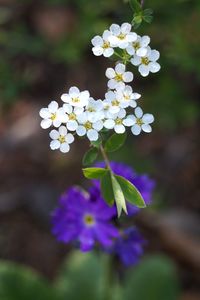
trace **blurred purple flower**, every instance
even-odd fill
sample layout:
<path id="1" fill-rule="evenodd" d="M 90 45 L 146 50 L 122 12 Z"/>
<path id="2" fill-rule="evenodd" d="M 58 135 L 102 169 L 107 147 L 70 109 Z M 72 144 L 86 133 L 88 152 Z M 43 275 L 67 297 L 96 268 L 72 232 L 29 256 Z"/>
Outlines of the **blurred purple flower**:
<path id="1" fill-rule="evenodd" d="M 114 241 L 112 246 L 106 250 L 111 254 L 113 254 L 117 256 L 124 265 L 128 267 L 137 263 L 142 255 L 143 255 L 143 247 L 145 243 L 145 241 L 137 229 L 132 227 L 129 227 L 121 232 L 120 236 Z"/>
<path id="2" fill-rule="evenodd" d="M 99 193 L 95 194 L 95 190 L 89 194 L 76 187 L 71 187 L 66 193 L 61 196 L 59 203 L 59 207 L 55 209 L 52 215 L 52 220 L 53 226 L 52 231 L 59 241 L 66 243 L 74 242 L 78 242 L 82 251 L 89 251 L 94 247 L 96 242 L 104 247 L 108 247 L 112 245 L 113 238 L 117 238 L 119 234 L 117 228 L 109 222 L 115 215 L 115 209 L 109 207 L 101 198 Z"/>
<path id="3" fill-rule="evenodd" d="M 151 179 L 148 175 L 145 174 L 139 175 L 129 166 L 123 163 L 117 162 L 112 161 L 110 164 L 112 169 L 115 174 L 122 176 L 128 180 L 133 184 L 134 184 L 141 194 L 144 199 L 144 200 L 147 205 L 151 203 L 152 201 L 152 194 L 155 187 L 155 181 Z M 137 213 L 140 209 L 128 203 L 127 202 L 128 213 L 129 217 Z M 99 162 L 94 166 L 99 167 L 105 167 L 105 163 L 103 162 Z M 100 188 L 100 184 L 98 180 L 94 180 L 93 182 L 96 187 Z M 99 192 L 100 194 L 100 190 L 99 188 Z"/>

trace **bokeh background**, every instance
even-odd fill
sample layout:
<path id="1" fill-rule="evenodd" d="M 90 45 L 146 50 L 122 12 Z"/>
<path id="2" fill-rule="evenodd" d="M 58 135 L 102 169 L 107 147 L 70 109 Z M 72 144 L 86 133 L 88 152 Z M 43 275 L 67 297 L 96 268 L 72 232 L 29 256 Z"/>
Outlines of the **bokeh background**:
<path id="1" fill-rule="evenodd" d="M 104 75 L 106 67 L 113 63 L 102 57 L 96 57 L 92 55 L 90 40 L 94 35 L 99 34 L 112 23 L 121 23 L 125 21 L 131 21 L 132 13 L 126 1 L 118 0 L 0 0 L 0 189 L 0 256 L 2 260 L 14 262 L 30 267 L 52 282 L 69 253 L 70 247 L 57 243 L 50 231 L 50 213 L 56 205 L 59 194 L 72 184 L 87 185 L 81 172 L 81 159 L 88 146 L 87 141 L 74 143 L 68 155 L 50 151 L 48 134 L 39 127 L 38 111 L 52 100 L 59 100 L 61 94 L 73 85 L 89 90 L 94 98 L 102 98 L 106 88 L 106 79 Z M 200 2 L 196 0 L 146 0 L 145 6 L 154 10 L 154 22 L 150 25 L 144 24 L 136 31 L 140 34 L 149 34 L 152 39 L 151 45 L 161 52 L 161 71 L 146 78 L 141 78 L 135 69 L 135 80 L 132 87 L 142 95 L 142 105 L 145 110 L 153 113 L 156 119 L 152 135 L 130 136 L 126 146 L 111 158 L 130 164 L 137 172 L 146 173 L 156 180 L 156 190 L 154 194 L 154 202 L 151 208 L 141 212 L 135 221 L 147 240 L 146 255 L 165 255 L 175 267 L 180 289 L 178 300 L 200 300 L 200 215 L 199 165 L 200 159 L 197 141 L 199 133 L 198 122 L 198 109 L 200 73 Z M 1 298 L 22 300 L 21 295 L 14 298 Z M 158 300 L 154 297 L 148 300 Z"/>

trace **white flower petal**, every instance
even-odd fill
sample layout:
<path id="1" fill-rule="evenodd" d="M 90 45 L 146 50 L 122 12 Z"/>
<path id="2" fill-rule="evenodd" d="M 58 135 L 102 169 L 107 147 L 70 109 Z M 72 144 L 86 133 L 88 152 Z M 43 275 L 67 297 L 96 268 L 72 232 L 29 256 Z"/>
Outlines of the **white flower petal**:
<path id="1" fill-rule="evenodd" d="M 67 129 L 71 131 L 75 131 L 78 127 L 78 125 L 77 121 L 73 120 L 69 120 L 67 123 Z"/>
<path id="2" fill-rule="evenodd" d="M 57 118 L 52 121 L 53 125 L 53 126 L 57 128 L 58 126 L 59 128 L 62 122 L 60 121 L 62 120 L 60 120 Z"/>
<path id="3" fill-rule="evenodd" d="M 156 62 L 150 62 L 149 65 L 149 70 L 153 73 L 155 73 L 159 71 L 161 67 L 159 66 L 161 65 Z"/>
<path id="4" fill-rule="evenodd" d="M 147 47 L 150 42 L 150 37 L 148 36 L 143 36 L 142 35 L 141 40 L 140 42 L 142 47 Z"/>
<path id="5" fill-rule="evenodd" d="M 108 86 L 110 89 L 114 89 L 117 88 L 118 84 L 118 82 L 114 79 L 110 79 L 108 82 Z"/>
<path id="6" fill-rule="evenodd" d="M 40 124 L 43 129 L 45 129 L 49 128 L 52 124 L 52 120 L 50 119 L 45 119 L 43 120 L 42 120 Z"/>
<path id="7" fill-rule="evenodd" d="M 76 87 L 74 86 L 70 88 L 69 90 L 69 94 L 72 98 L 73 97 L 79 96 L 80 92 L 80 90 Z"/>
<path id="8" fill-rule="evenodd" d="M 103 122 L 102 121 L 98 121 L 94 123 L 93 124 L 93 128 L 98 131 L 100 131 L 103 127 Z"/>
<path id="9" fill-rule="evenodd" d="M 51 117 L 51 113 L 49 112 L 48 108 L 42 108 L 39 112 L 40 117 L 45 118 L 43 119 L 47 119 Z"/>
<path id="10" fill-rule="evenodd" d="M 58 130 L 60 134 L 60 135 L 65 136 L 67 133 L 67 128 L 65 126 L 61 126 L 61 128 L 60 126 Z"/>
<path id="11" fill-rule="evenodd" d="M 58 103 L 56 101 L 52 101 L 48 106 L 48 108 L 51 113 L 55 113 L 57 111 L 58 107 Z"/>
<path id="12" fill-rule="evenodd" d="M 144 114 L 142 118 L 143 122 L 147 124 L 149 124 L 153 122 L 154 120 L 154 116 L 151 114 L 146 113 L 148 114 Z"/>
<path id="13" fill-rule="evenodd" d="M 91 41 L 94 47 L 95 46 L 102 46 L 103 44 L 103 40 L 101 36 L 95 36 Z"/>
<path id="14" fill-rule="evenodd" d="M 136 55 L 133 55 L 135 56 L 131 59 L 131 63 L 135 66 L 137 66 L 141 64 L 141 57 L 140 57 Z"/>
<path id="15" fill-rule="evenodd" d="M 121 134 L 125 132 L 125 128 L 122 124 L 120 125 L 115 125 L 114 128 L 115 132 L 119 134 Z"/>
<path id="16" fill-rule="evenodd" d="M 131 127 L 132 134 L 133 133 L 135 135 L 139 135 L 141 132 L 141 127 L 139 125 L 135 124 Z"/>
<path id="17" fill-rule="evenodd" d="M 84 136 L 86 133 L 86 128 L 83 126 L 78 126 L 78 128 L 76 130 L 77 135 L 82 136 Z"/>
<path id="18" fill-rule="evenodd" d="M 123 124 L 126 126 L 133 126 L 135 123 L 133 118 L 127 117 L 127 118 L 123 120 Z"/>
<path id="19" fill-rule="evenodd" d="M 116 24 L 112 24 L 110 27 L 110 30 L 113 34 L 118 35 L 119 35 L 121 30 L 120 26 Z"/>
<path id="20" fill-rule="evenodd" d="M 152 128 L 151 127 L 149 124 L 143 124 L 142 126 L 142 130 L 147 133 L 148 133 L 152 132 Z"/>
<path id="21" fill-rule="evenodd" d="M 131 72 L 126 72 L 123 74 L 123 78 L 124 82 L 131 82 L 133 79 L 133 73 Z"/>
<path id="22" fill-rule="evenodd" d="M 123 118 L 126 116 L 126 110 L 125 109 L 121 109 L 118 114 L 117 116 L 122 119 Z"/>
<path id="23" fill-rule="evenodd" d="M 126 66 L 124 64 L 118 63 L 115 68 L 116 73 L 119 74 L 123 74 L 125 72 Z"/>
<path id="24" fill-rule="evenodd" d="M 137 93 L 133 93 L 131 99 L 137 100 L 138 99 L 141 97 L 141 94 Z"/>
<path id="25" fill-rule="evenodd" d="M 71 100 L 71 98 L 69 94 L 66 93 L 61 95 L 61 100 L 64 102 L 69 103 Z"/>
<path id="26" fill-rule="evenodd" d="M 143 57 L 147 55 L 147 48 L 139 48 L 136 52 L 137 55 L 141 57 Z"/>
<path id="27" fill-rule="evenodd" d="M 88 121 L 87 114 L 86 112 L 83 113 L 77 116 L 77 119 L 80 124 L 83 124 L 87 122 Z"/>
<path id="28" fill-rule="evenodd" d="M 98 140 L 98 138 L 99 136 L 97 131 L 93 129 L 91 129 L 87 131 L 87 136 L 90 141 L 94 141 Z"/>
<path id="29" fill-rule="evenodd" d="M 135 114 L 137 118 L 141 118 L 143 116 L 143 112 L 141 108 L 139 107 L 138 106 L 135 110 Z"/>
<path id="30" fill-rule="evenodd" d="M 57 140 L 59 137 L 59 132 L 58 131 L 54 129 L 55 130 L 52 130 L 49 134 L 50 138 L 54 140 Z"/>
<path id="31" fill-rule="evenodd" d="M 103 53 L 104 57 L 109 57 L 113 55 L 114 51 L 112 48 L 109 48 L 105 49 Z"/>
<path id="32" fill-rule="evenodd" d="M 160 56 L 160 55 L 159 51 L 155 50 L 151 50 L 151 52 L 149 58 L 150 60 L 154 62 L 158 60 Z"/>
<path id="33" fill-rule="evenodd" d="M 59 149 L 60 147 L 60 142 L 58 140 L 54 140 L 50 142 L 50 148 L 53 150 Z"/>
<path id="34" fill-rule="evenodd" d="M 111 32 L 108 30 L 106 30 L 104 31 L 102 36 L 104 41 L 108 41 L 108 37 L 111 36 Z"/>
<path id="35" fill-rule="evenodd" d="M 70 148 L 68 144 L 69 143 L 62 143 L 60 146 L 60 150 L 62 153 L 66 153 L 69 152 Z"/>
<path id="36" fill-rule="evenodd" d="M 135 54 L 135 50 L 133 46 L 131 45 L 129 45 L 126 49 L 127 53 L 130 55 L 134 55 Z"/>
<path id="37" fill-rule="evenodd" d="M 64 105 L 63 103 L 63 110 L 67 113 L 69 114 L 72 113 L 73 109 L 72 105 L 70 104 L 65 103 Z"/>
<path id="38" fill-rule="evenodd" d="M 66 136 L 66 140 L 68 144 L 70 144 L 74 142 L 74 136 L 70 133 L 69 132 Z"/>
<path id="39" fill-rule="evenodd" d="M 123 34 L 127 34 L 131 31 L 131 27 L 132 27 L 130 23 L 123 23 L 121 26 L 121 31 Z"/>
<path id="40" fill-rule="evenodd" d="M 145 77 L 149 75 L 149 66 L 143 65 L 144 64 L 140 65 L 138 69 L 140 73 L 143 77 Z"/>
<path id="41" fill-rule="evenodd" d="M 110 79 L 114 78 L 116 74 L 115 73 L 114 69 L 110 68 L 107 68 L 106 73 L 105 72 L 106 77 Z"/>
<path id="42" fill-rule="evenodd" d="M 103 48 L 98 46 L 99 47 L 95 46 L 97 47 L 93 47 L 92 50 L 94 55 L 97 56 L 101 56 L 104 52 Z"/>
<path id="43" fill-rule="evenodd" d="M 115 125 L 115 124 L 114 120 L 110 119 L 106 120 L 104 123 L 104 127 L 108 129 L 113 129 Z"/>
<path id="44" fill-rule="evenodd" d="M 128 34 L 127 37 L 127 41 L 130 42 L 135 42 L 137 39 L 137 34 L 134 32 L 132 32 Z"/>

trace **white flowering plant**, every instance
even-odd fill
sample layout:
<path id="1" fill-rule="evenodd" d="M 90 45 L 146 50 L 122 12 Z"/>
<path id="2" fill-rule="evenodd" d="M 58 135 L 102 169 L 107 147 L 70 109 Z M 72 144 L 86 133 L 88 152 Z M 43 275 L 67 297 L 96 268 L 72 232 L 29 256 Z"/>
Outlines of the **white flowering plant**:
<path id="1" fill-rule="evenodd" d="M 124 178 L 116 175 L 112 172 L 107 153 L 118 150 L 124 143 L 129 129 L 132 134 L 136 136 L 142 132 L 149 133 L 153 130 L 151 126 L 154 120 L 153 114 L 148 113 L 144 113 L 138 105 L 141 95 L 132 89 L 130 85 L 134 78 L 133 72 L 128 69 L 129 65 L 136 66 L 141 76 L 145 77 L 160 70 L 160 65 L 157 61 L 160 55 L 158 51 L 150 48 L 150 36 L 140 36 L 131 29 L 138 26 L 139 22 L 138 16 L 145 15 L 140 4 L 136 1 L 131 1 L 132 5 L 136 7 L 132 25 L 128 22 L 121 25 L 113 24 L 100 35 L 96 36 L 92 39 L 92 51 L 95 56 L 103 56 L 107 58 L 111 57 L 115 61 L 115 65 L 106 69 L 105 74 L 108 80 L 106 92 L 102 99 L 94 99 L 87 90 L 81 91 L 76 87 L 71 87 L 68 91 L 61 95 L 62 104 L 60 108 L 56 101 L 52 101 L 47 107 L 40 110 L 41 122 L 41 126 L 44 130 L 50 127 L 56 127 L 48 133 L 51 139 L 50 148 L 54 150 L 58 149 L 65 154 L 70 150 L 70 146 L 77 136 L 87 138 L 90 143 L 90 148 L 83 158 L 83 165 L 88 166 L 94 163 L 100 152 L 106 164 L 106 168 L 100 168 L 88 167 L 83 169 L 84 176 L 89 179 L 99 179 L 101 182 L 101 189 L 103 197 L 108 205 L 112 205 L 115 201 L 119 217 L 121 214 L 122 210 L 127 213 L 126 201 L 140 208 L 145 207 L 145 203 L 140 193 L 135 186 Z"/>

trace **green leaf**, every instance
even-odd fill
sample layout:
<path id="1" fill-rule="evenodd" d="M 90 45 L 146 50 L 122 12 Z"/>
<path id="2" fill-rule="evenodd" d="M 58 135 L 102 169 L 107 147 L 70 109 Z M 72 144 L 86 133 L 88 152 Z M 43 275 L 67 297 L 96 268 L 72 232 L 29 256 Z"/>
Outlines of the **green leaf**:
<path id="1" fill-rule="evenodd" d="M 151 15 L 145 15 L 144 14 L 143 19 L 145 22 L 150 24 L 153 20 L 153 16 Z"/>
<path id="2" fill-rule="evenodd" d="M 124 143 L 126 139 L 127 135 L 126 133 L 122 134 L 118 134 L 114 133 L 106 142 L 104 147 L 106 152 L 113 152 L 117 150 L 122 146 L 123 146 Z"/>
<path id="3" fill-rule="evenodd" d="M 84 166 L 90 165 L 97 159 L 98 153 L 98 148 L 96 148 L 92 147 L 92 148 L 88 150 L 85 154 L 83 158 L 83 161 L 82 162 Z"/>
<path id="4" fill-rule="evenodd" d="M 107 261 L 107 257 L 103 255 L 98 256 L 93 253 L 82 253 L 79 251 L 73 251 L 69 256 L 64 264 L 61 269 L 58 275 L 56 280 L 55 285 L 60 292 L 63 296 L 62 300 L 66 299 L 71 300 L 83 299 L 92 300 L 102 300 L 105 292 L 105 283 L 106 279 L 104 279 L 105 275 L 105 270 Z M 21 300 L 20 298 L 16 300 Z M 29 300 L 29 298 L 25 299 Z"/>
<path id="5" fill-rule="evenodd" d="M 119 218 L 123 209 L 126 214 L 127 214 L 127 211 L 125 198 L 123 192 L 119 183 L 115 176 L 116 175 L 111 174 L 111 178 L 113 190 L 115 200 L 117 208 L 118 216 Z"/>
<path id="6" fill-rule="evenodd" d="M 101 179 L 101 191 L 103 199 L 104 199 L 109 206 L 112 206 L 114 203 L 114 198 L 115 200 L 112 186 L 111 176 L 110 172 L 107 172 Z"/>
<path id="7" fill-rule="evenodd" d="M 132 11 L 140 12 L 142 9 L 141 5 L 138 0 L 129 0 L 131 8 L 134 10 Z"/>
<path id="8" fill-rule="evenodd" d="M 61 298 L 59 292 L 54 289 L 48 282 L 47 280 L 29 268 L 20 265 L 15 263 L 0 261 L 0 299 L 5 300 L 47 300 L 60 300 Z"/>
<path id="9" fill-rule="evenodd" d="M 84 176 L 88 179 L 99 179 L 103 176 L 108 172 L 108 170 L 104 168 L 85 168 L 83 169 L 82 169 Z"/>
<path id="10" fill-rule="evenodd" d="M 143 11 L 143 15 L 145 16 L 154 14 L 153 13 L 153 10 L 150 8 L 146 9 Z"/>
<path id="11" fill-rule="evenodd" d="M 115 175 L 115 177 L 119 183 L 123 192 L 125 199 L 132 204 L 140 208 L 144 208 L 146 205 L 143 198 L 142 197 L 140 193 L 137 189 L 131 182 L 127 180 L 123 177 L 121 176 Z"/>
<path id="12" fill-rule="evenodd" d="M 164 256 L 154 256 L 156 255 L 145 258 L 133 271 L 127 272 L 127 277 L 125 281 L 123 299 L 130 300 L 167 300 L 175 300 L 180 299 L 180 295 L 179 284 L 177 278 L 175 267 L 171 260 Z"/>

